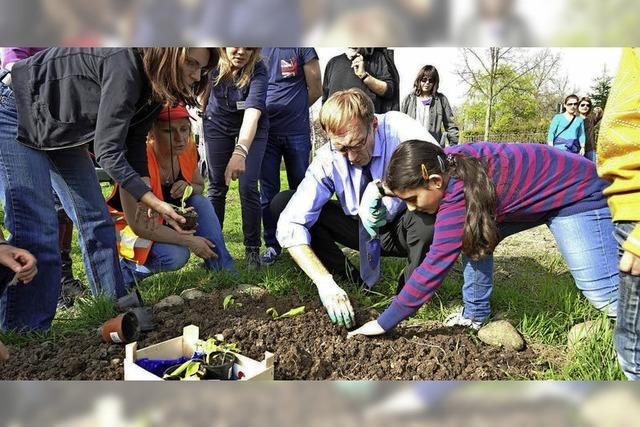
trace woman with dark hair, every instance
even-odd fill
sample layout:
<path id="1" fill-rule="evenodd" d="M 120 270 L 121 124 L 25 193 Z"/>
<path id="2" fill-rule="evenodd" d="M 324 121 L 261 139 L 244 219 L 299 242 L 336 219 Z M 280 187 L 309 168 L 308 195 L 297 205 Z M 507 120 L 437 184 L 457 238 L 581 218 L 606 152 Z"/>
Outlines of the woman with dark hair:
<path id="1" fill-rule="evenodd" d="M 583 119 L 577 113 L 577 107 L 579 103 L 578 95 L 572 94 L 565 98 L 564 103 L 564 112 L 555 115 L 551 123 L 548 131 L 547 144 L 556 148 L 577 154 L 584 153 L 586 138 Z"/>
<path id="2" fill-rule="evenodd" d="M 49 327 L 56 311 L 56 303 L 60 290 L 60 254 L 58 246 L 58 229 L 51 184 L 77 227 L 79 238 L 96 259 L 101 258 L 103 269 L 90 268 L 85 272 L 103 287 L 92 292 L 103 292 L 112 299 L 122 296 L 125 292 L 116 249 L 116 236 L 87 147 L 93 141 L 97 161 L 110 176 L 137 201 L 141 215 L 153 210 L 179 231 L 184 218 L 175 213 L 170 205 L 156 197 L 142 177 L 147 175 L 146 140 L 147 134 L 164 104 L 181 102 L 194 107 L 207 86 L 207 74 L 217 63 L 217 51 L 205 48 L 51 48 L 15 63 L 9 74 L 8 70 L 0 70 L 0 191 L 5 209 L 5 223 L 11 234 L 10 242 L 31 252 L 38 261 L 39 273 L 29 286 L 11 287 L 2 299 L 0 318 L 5 329 L 46 331 Z"/>
<path id="3" fill-rule="evenodd" d="M 204 131 L 206 146 L 206 160 L 209 185 L 208 196 L 214 207 L 221 224 L 224 226 L 226 196 L 231 181 L 238 179 L 246 260 L 247 268 L 254 270 L 260 268 L 261 224 L 262 212 L 258 187 L 262 161 L 267 146 L 268 118 L 266 111 L 266 99 L 268 83 L 268 74 L 266 66 L 261 59 L 261 48 L 229 47 L 220 49 L 220 65 L 211 75 L 213 86 L 209 96 L 204 119 Z"/>
<path id="4" fill-rule="evenodd" d="M 578 111 L 580 116 L 584 121 L 584 127 L 586 139 L 584 156 L 595 163 L 596 161 L 596 136 L 595 127 L 602 118 L 603 114 L 603 109 L 599 107 L 593 108 L 591 99 L 588 97 L 583 97 L 579 100 Z"/>
<path id="5" fill-rule="evenodd" d="M 385 182 L 386 190 L 405 201 L 408 209 L 436 214 L 435 230 L 433 242 L 422 264 L 416 269 L 392 304 L 378 319 L 364 325 L 351 334 L 377 335 L 389 331 L 401 321 L 415 313 L 419 307 L 433 297 L 461 252 L 472 260 L 479 260 L 492 254 L 500 239 L 498 226 L 503 223 L 521 223 L 545 221 L 553 234 L 578 288 L 594 307 L 614 317 L 616 312 L 619 280 L 611 214 L 602 191 L 608 184 L 598 178 L 594 164 L 584 158 L 537 144 L 498 144 L 484 143 L 468 144 L 443 150 L 421 141 L 408 141 L 400 145 L 392 155 Z"/>
<path id="6" fill-rule="evenodd" d="M 407 95 L 402 102 L 401 111 L 420 122 L 443 147 L 445 146 L 443 128 L 449 141 L 449 145 L 458 145 L 459 130 L 455 123 L 451 107 L 446 96 L 438 91 L 439 85 L 439 75 L 437 69 L 431 65 L 426 65 L 420 69 L 414 83 L 413 92 Z"/>

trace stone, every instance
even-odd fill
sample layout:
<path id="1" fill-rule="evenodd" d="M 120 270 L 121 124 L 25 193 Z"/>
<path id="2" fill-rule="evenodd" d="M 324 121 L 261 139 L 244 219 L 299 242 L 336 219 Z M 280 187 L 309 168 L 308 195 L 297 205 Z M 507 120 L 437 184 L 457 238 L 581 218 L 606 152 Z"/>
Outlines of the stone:
<path id="1" fill-rule="evenodd" d="M 153 307 L 156 309 L 161 309 L 174 306 L 183 305 L 185 300 L 181 297 L 177 295 L 172 295 L 165 298 L 159 302 Z"/>
<path id="2" fill-rule="evenodd" d="M 112 359 L 111 360 L 110 364 L 114 366 L 118 366 L 122 363 L 122 359 L 117 357 Z"/>
<path id="3" fill-rule="evenodd" d="M 253 298 L 260 298 L 268 293 L 267 290 L 262 287 L 254 285 L 248 284 L 239 284 L 235 290 L 240 293 L 247 295 Z"/>
<path id="4" fill-rule="evenodd" d="M 194 288 L 190 288 L 185 290 L 180 293 L 180 297 L 181 297 L 185 300 L 192 300 L 200 298 L 206 295 L 205 294 L 204 292 L 198 289 Z"/>
<path id="5" fill-rule="evenodd" d="M 575 350 L 579 343 L 585 341 L 592 339 L 594 335 L 599 334 L 604 332 L 604 323 L 598 320 L 592 320 L 574 325 L 570 330 L 567 336 L 567 345 L 570 350 Z"/>
<path id="6" fill-rule="evenodd" d="M 491 322 L 481 328 L 478 332 L 478 338 L 483 342 L 489 345 L 496 346 L 501 346 L 507 349 L 519 351 L 525 348 L 525 342 L 515 327 L 505 320 L 500 320 L 498 321 Z"/>

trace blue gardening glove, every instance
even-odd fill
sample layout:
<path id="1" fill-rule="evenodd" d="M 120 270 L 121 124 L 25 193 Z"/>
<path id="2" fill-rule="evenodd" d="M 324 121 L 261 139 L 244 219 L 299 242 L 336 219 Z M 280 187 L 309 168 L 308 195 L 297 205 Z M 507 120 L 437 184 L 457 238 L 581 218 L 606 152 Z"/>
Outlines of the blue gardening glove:
<path id="1" fill-rule="evenodd" d="M 315 282 L 321 300 L 333 324 L 336 324 L 350 328 L 355 325 L 355 316 L 347 294 L 344 290 L 337 285 L 331 275 L 324 275 L 317 278 Z"/>
<path id="2" fill-rule="evenodd" d="M 379 180 L 374 180 L 368 184 L 362 196 L 358 213 L 364 227 L 371 237 L 377 236 L 379 229 L 387 223 L 387 211 L 386 207 L 382 202 L 382 195 L 378 187 Z"/>

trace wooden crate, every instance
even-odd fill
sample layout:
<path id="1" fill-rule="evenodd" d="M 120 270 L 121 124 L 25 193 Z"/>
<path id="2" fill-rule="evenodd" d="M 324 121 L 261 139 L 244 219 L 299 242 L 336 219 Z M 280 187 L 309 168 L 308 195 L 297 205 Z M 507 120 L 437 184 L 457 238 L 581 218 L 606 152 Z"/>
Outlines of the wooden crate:
<path id="1" fill-rule="evenodd" d="M 126 346 L 126 353 L 124 363 L 124 381 L 158 381 L 163 379 L 135 364 L 138 359 L 146 358 L 158 360 L 166 360 L 177 359 L 181 357 L 190 357 L 194 354 L 199 336 L 199 327 L 190 324 L 183 329 L 183 335 L 139 350 L 136 342 L 131 343 Z M 273 354 L 266 351 L 264 361 L 259 362 L 237 353 L 232 353 L 237 357 L 237 361 L 234 365 L 235 378 L 242 377 L 240 381 L 274 380 Z"/>

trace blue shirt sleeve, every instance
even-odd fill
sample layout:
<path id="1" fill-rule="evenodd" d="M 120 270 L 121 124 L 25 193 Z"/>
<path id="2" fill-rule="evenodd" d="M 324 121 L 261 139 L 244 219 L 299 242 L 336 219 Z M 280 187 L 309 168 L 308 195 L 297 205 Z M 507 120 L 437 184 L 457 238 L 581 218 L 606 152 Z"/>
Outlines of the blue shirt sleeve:
<path id="1" fill-rule="evenodd" d="M 555 115 L 552 120 L 548 131 L 547 142 L 549 143 L 553 143 L 554 139 L 554 135 L 557 128 L 559 115 Z"/>
<path id="2" fill-rule="evenodd" d="M 245 102 L 245 109 L 254 108 L 259 110 L 264 114 L 266 110 L 266 99 L 268 83 L 268 75 L 266 65 L 260 60 L 256 65 L 254 72 L 249 84 L 249 90 Z"/>
<path id="3" fill-rule="evenodd" d="M 303 65 L 312 61 L 319 58 L 315 49 L 313 48 L 300 48 L 298 54 L 301 59 L 301 64 Z"/>

